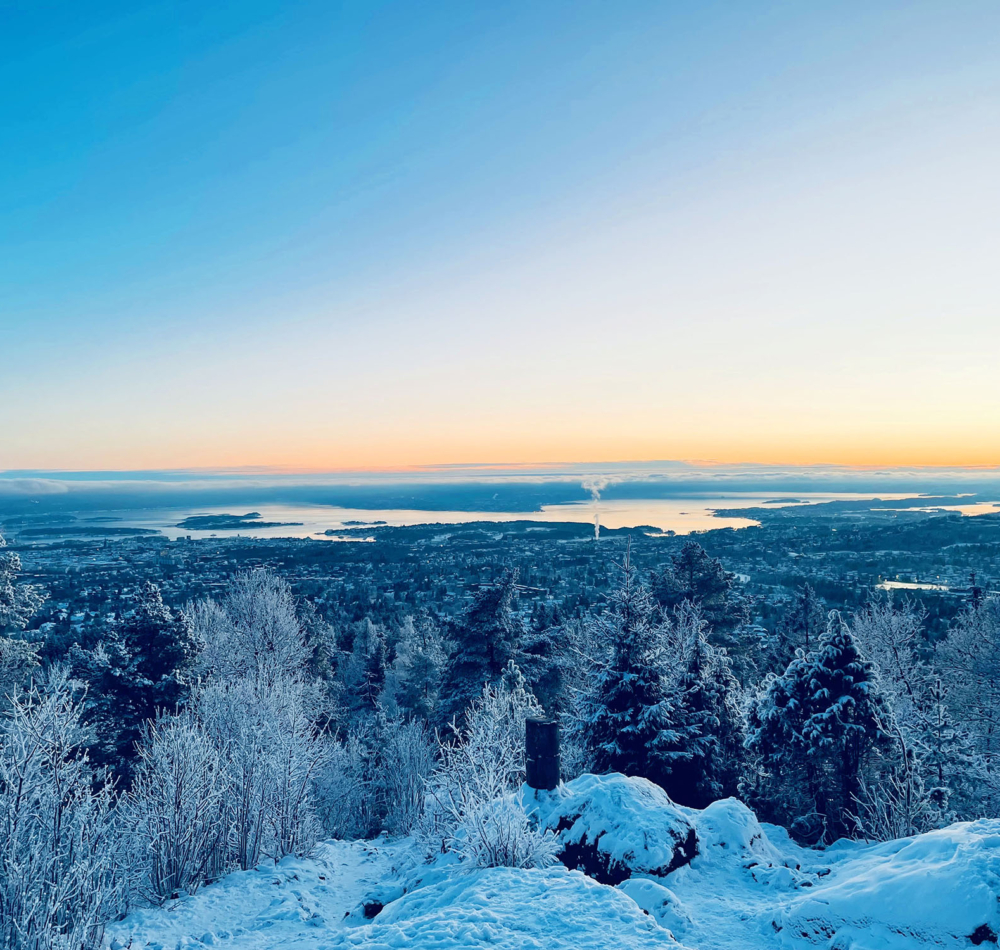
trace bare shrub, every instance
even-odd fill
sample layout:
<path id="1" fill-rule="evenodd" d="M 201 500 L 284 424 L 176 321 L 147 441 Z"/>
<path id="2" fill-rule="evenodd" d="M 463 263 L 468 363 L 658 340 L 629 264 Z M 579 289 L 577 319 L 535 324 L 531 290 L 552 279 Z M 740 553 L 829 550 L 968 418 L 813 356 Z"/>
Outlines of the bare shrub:
<path id="1" fill-rule="evenodd" d="M 201 725 L 191 713 L 176 716 L 162 715 L 147 727 L 133 786 L 122 805 L 143 867 L 142 880 L 136 883 L 141 896 L 155 904 L 186 893 L 194 893 L 199 886 L 227 871 L 225 859 L 225 794 L 227 782 L 217 749 Z"/>
<path id="2" fill-rule="evenodd" d="M 118 862 L 118 839 L 111 790 L 92 769 L 81 747 L 81 704 L 74 696 L 74 685 L 63 670 L 55 670 L 43 686 L 13 699 L 0 739 L 0 943 L 11 950 L 86 950 L 101 944 L 105 921 L 123 909 L 123 891 Z"/>
<path id="3" fill-rule="evenodd" d="M 511 795 L 480 804 L 468 812 L 458 828 L 453 849 L 466 860 L 478 867 L 542 868 L 555 864 L 560 843 L 553 832 L 537 828 L 531 821 L 522 804 Z"/>

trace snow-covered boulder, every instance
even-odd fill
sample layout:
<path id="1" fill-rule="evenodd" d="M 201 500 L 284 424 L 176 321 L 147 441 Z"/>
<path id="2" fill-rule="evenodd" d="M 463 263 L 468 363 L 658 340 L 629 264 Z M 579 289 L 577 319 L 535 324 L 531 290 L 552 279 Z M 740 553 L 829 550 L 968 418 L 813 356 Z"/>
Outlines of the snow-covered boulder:
<path id="1" fill-rule="evenodd" d="M 734 797 L 713 802 L 702 810 L 691 809 L 689 813 L 692 818 L 699 844 L 698 862 L 711 861 L 717 858 L 726 861 L 737 861 L 746 866 L 758 864 L 779 864 L 783 862 L 783 856 L 771 843 L 753 811 Z"/>
<path id="2" fill-rule="evenodd" d="M 697 850 L 696 832 L 686 810 L 674 804 L 661 788 L 648 780 L 614 773 L 606 775 L 583 775 L 549 792 L 538 792 L 525 786 L 522 790 L 522 798 L 526 809 L 535 816 L 541 826 L 555 832 L 560 841 L 560 861 L 569 868 L 581 870 L 603 884 L 617 884 L 636 874 L 662 877 L 691 861 Z"/>
<path id="3" fill-rule="evenodd" d="M 683 940 L 686 932 L 691 924 L 690 916 L 683 904 L 671 890 L 657 881 L 646 878 L 631 878 L 618 885 L 620 890 L 634 900 L 639 907 L 661 925 L 670 931 L 675 938 Z"/>
<path id="4" fill-rule="evenodd" d="M 691 865 L 699 869 L 714 868 L 732 874 L 748 876 L 755 882 L 775 890 L 789 890 L 813 886 L 829 869 L 814 867 L 816 852 L 806 852 L 810 857 L 810 871 L 803 870 L 798 854 L 802 849 L 792 845 L 786 832 L 773 826 L 763 826 L 748 807 L 734 797 L 713 802 L 702 810 L 688 810 L 698 839 L 698 853 Z M 781 847 L 775 844 L 769 835 L 775 835 Z"/>
<path id="5" fill-rule="evenodd" d="M 911 838 L 875 845 L 841 842 L 823 853 L 831 870 L 821 883 L 807 891 L 800 891 L 773 916 L 772 926 L 790 941 L 837 947 L 873 947 L 903 950 L 918 946 L 967 948 L 979 944 L 995 945 L 1000 929 L 1000 819 L 957 824 Z"/>
<path id="6" fill-rule="evenodd" d="M 496 950 L 656 950 L 679 946 L 668 932 L 619 890 L 596 883 L 582 874 L 559 867 L 542 870 L 497 868 L 456 871 L 410 892 L 386 907 L 370 924 L 344 932 L 335 947 L 353 947 L 371 950 L 466 950 L 487 946 Z"/>

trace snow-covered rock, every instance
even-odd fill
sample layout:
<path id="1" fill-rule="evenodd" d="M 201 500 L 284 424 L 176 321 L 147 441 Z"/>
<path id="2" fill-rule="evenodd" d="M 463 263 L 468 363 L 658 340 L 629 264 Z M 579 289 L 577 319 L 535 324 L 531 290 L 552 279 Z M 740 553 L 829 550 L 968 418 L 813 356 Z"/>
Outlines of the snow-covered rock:
<path id="1" fill-rule="evenodd" d="M 692 820 L 698 841 L 698 858 L 699 862 L 710 861 L 739 862 L 747 865 L 783 863 L 784 857 L 770 841 L 753 811 L 737 799 L 729 798 L 714 802 L 702 810 L 692 809 L 686 811 Z"/>
<path id="2" fill-rule="evenodd" d="M 696 834 L 687 810 L 675 805 L 661 788 L 645 779 L 613 773 L 606 775 L 584 775 L 549 792 L 538 792 L 525 786 L 521 791 L 525 808 L 536 817 L 540 825 L 555 832 L 561 843 L 560 859 L 567 867 L 581 870 L 601 883 L 616 884 L 636 874 L 664 876 L 691 861 L 697 850 Z"/>
<path id="3" fill-rule="evenodd" d="M 481 947 L 510 950 L 657 950 L 678 946 L 669 932 L 619 890 L 599 884 L 579 872 L 560 867 L 541 870 L 497 868 L 455 871 L 431 884 L 418 888 L 386 907 L 370 925 L 345 932 L 339 942 L 328 946 L 372 950 L 465 950 Z"/>
<path id="4" fill-rule="evenodd" d="M 631 878 L 618 885 L 619 890 L 628 895 L 641 909 L 673 934 L 675 938 L 683 940 L 684 936 L 691 924 L 690 916 L 682 903 L 670 889 L 657 881 L 646 878 Z"/>
<path id="5" fill-rule="evenodd" d="M 688 813 L 694 826 L 698 842 L 698 852 L 691 865 L 699 869 L 718 868 L 720 872 L 748 876 L 756 883 L 777 890 L 811 887 L 827 869 L 801 870 L 801 851 L 788 837 L 784 830 L 769 826 L 770 834 L 746 805 L 734 798 L 715 801 L 703 810 L 689 809 Z M 811 862 L 818 852 L 807 851 Z M 772 835 L 779 844 L 775 844 Z"/>

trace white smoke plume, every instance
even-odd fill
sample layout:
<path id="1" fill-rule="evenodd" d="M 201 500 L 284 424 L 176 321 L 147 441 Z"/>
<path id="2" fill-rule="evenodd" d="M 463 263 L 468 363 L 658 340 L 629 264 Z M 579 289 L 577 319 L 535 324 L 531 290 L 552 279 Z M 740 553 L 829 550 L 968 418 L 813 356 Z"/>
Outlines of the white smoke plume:
<path id="1" fill-rule="evenodd" d="M 600 501 L 601 492 L 617 480 L 609 476 L 593 476 L 584 479 L 581 484 L 583 489 L 589 491 L 594 502 Z"/>

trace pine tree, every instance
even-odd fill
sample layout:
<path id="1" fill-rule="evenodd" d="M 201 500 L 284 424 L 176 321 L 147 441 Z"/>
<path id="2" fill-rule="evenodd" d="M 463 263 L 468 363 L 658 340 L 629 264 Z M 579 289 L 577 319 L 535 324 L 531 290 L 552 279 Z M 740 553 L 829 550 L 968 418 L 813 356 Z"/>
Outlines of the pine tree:
<path id="1" fill-rule="evenodd" d="M 472 700 L 481 695 L 484 684 L 495 683 L 511 660 L 517 658 L 523 631 L 520 621 L 514 614 L 512 608 L 518 574 L 517 570 L 507 569 L 496 584 L 479 590 L 472 604 L 454 628 L 450 637 L 454 644 L 454 651 L 446 667 L 438 715 L 439 720 L 444 723 L 461 716 Z"/>
<path id="2" fill-rule="evenodd" d="M 739 598 L 732 595 L 734 575 L 726 571 L 719 560 L 710 556 L 697 541 L 687 541 L 678 554 L 672 556 L 670 565 L 661 571 L 652 573 L 650 587 L 652 596 L 665 612 L 672 611 L 686 601 L 699 605 L 712 630 L 719 636 L 725 635 L 739 623 L 742 617 L 742 605 Z"/>
<path id="3" fill-rule="evenodd" d="M 861 788 L 862 768 L 867 756 L 878 747 L 884 747 L 887 740 L 879 725 L 889 714 L 876 689 L 871 663 L 862 656 L 851 633 L 836 612 L 832 612 L 814 653 L 799 653 L 781 676 L 770 678 L 751 715 L 748 747 L 759 755 L 774 813 L 799 831 L 812 819 L 820 819 L 824 836 L 837 837 L 852 829 L 851 812 Z"/>
<path id="4" fill-rule="evenodd" d="M 86 719 L 96 734 L 90 753 L 96 764 L 110 766 L 126 783 L 130 780 L 136 749 L 146 723 L 155 719 L 160 710 L 173 711 L 185 701 L 189 693 L 192 667 L 197 656 L 198 643 L 187 617 L 166 605 L 157 586 L 148 582 L 137 592 L 135 609 L 112 625 L 105 640 L 92 650 L 75 649 L 70 653 L 74 674 L 89 684 Z"/>
<path id="5" fill-rule="evenodd" d="M 812 586 L 807 583 L 798 592 L 794 601 L 780 619 L 776 635 L 777 643 L 776 659 L 785 665 L 800 647 L 807 652 L 815 648 L 819 638 L 826 628 L 827 622 L 827 612 L 823 600 L 816 593 Z"/>
<path id="6" fill-rule="evenodd" d="M 595 641 L 603 646 L 605 655 L 597 664 L 579 713 L 579 727 L 589 766 L 595 772 L 617 771 L 629 775 L 644 777 L 663 785 L 670 769 L 664 751 L 681 738 L 669 729 L 672 709 L 663 628 L 651 598 L 626 552 L 620 585 L 610 596 L 609 609 L 600 619 L 593 635 Z"/>

